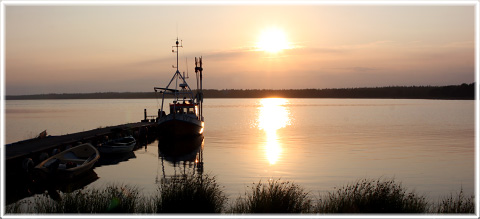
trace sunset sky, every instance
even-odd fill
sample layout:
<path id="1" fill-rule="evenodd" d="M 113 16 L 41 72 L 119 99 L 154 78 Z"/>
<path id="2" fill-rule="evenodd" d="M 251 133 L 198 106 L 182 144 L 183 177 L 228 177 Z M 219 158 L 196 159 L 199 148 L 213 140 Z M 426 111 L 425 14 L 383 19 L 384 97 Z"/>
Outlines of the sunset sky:
<path id="1" fill-rule="evenodd" d="M 456 5 L 382 4 L 357 4 L 353 5 L 311 4 L 188 4 L 116 5 L 112 4 L 94 5 L 21 5 L 5 4 L 5 57 L 5 90 L 7 95 L 54 93 L 135 92 L 153 91 L 153 86 L 165 86 L 174 73 L 175 55 L 171 50 L 177 36 L 183 41 L 183 47 L 180 51 L 180 71 L 186 71 L 185 64 L 189 65 L 190 85 L 194 86 L 194 56 L 204 56 L 204 89 L 284 89 L 430 85 L 447 85 L 475 82 L 475 0 L 471 4 Z"/>

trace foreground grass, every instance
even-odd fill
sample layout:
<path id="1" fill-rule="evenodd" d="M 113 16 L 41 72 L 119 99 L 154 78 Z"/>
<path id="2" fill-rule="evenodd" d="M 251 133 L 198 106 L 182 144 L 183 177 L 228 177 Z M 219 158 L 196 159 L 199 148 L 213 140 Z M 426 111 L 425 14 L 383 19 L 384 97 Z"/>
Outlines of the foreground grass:
<path id="1" fill-rule="evenodd" d="M 66 193 L 61 196 L 51 195 L 52 196 L 57 197 L 56 200 L 50 198 L 48 194 L 36 196 L 33 201 L 17 202 L 6 207 L 6 213 L 134 213 L 138 207 L 135 204 L 143 198 L 139 196 L 139 189 L 135 187 L 122 185 L 110 185 L 100 191 L 100 189 L 78 190 L 72 193 Z"/>
<path id="2" fill-rule="evenodd" d="M 153 199 L 153 203 L 155 203 L 154 210 L 158 213 L 220 213 L 223 209 L 227 198 L 220 189 L 214 178 L 207 176 L 200 177 L 188 176 L 185 178 L 178 178 L 167 184 L 163 184 L 159 189 L 157 195 Z"/>
<path id="3" fill-rule="evenodd" d="M 461 189 L 459 193 L 455 196 L 452 194 L 448 197 L 443 198 L 436 206 L 435 209 L 436 213 L 474 213 L 475 209 L 475 203 L 473 194 L 469 197 L 465 197 L 463 193 L 463 189 Z"/>
<path id="4" fill-rule="evenodd" d="M 322 195 L 312 201 L 311 195 L 298 185 L 292 182 L 277 180 L 271 180 L 264 182 L 253 183 L 251 188 L 246 191 L 244 196 L 239 197 L 233 205 L 225 206 L 227 199 L 214 177 L 205 176 L 185 176 L 160 185 L 156 193 L 149 197 L 140 196 L 140 190 L 136 187 L 125 185 L 110 185 L 103 189 L 86 189 L 60 195 L 54 200 L 47 195 L 36 196 L 30 201 L 25 200 L 6 206 L 5 212 L 9 214 L 16 213 L 137 213 L 240 213 L 379 213 L 421 213 L 426 214 L 463 213 L 473 214 L 475 209 L 474 196 L 466 197 L 463 193 L 463 189 L 456 195 L 451 194 L 436 203 L 428 203 L 424 195 L 420 195 L 413 191 L 409 191 L 399 183 L 392 180 L 380 180 L 363 179 Z"/>
<path id="5" fill-rule="evenodd" d="M 310 213 L 311 201 L 308 197 L 308 193 L 305 192 L 304 189 L 293 183 L 287 182 L 281 182 L 278 180 L 269 180 L 267 184 L 262 183 L 261 181 L 257 184 L 254 183 L 250 192 L 245 194 L 245 196 L 238 198 L 236 203 L 229 212 L 234 213 Z"/>
<path id="6" fill-rule="evenodd" d="M 408 192 L 402 185 L 397 183 L 393 180 L 372 180 L 364 179 L 352 184 L 350 184 L 343 187 L 320 198 L 316 208 L 316 212 L 333 213 L 423 213 L 427 212 L 428 204 L 424 196 L 416 194 L 415 192 Z"/>

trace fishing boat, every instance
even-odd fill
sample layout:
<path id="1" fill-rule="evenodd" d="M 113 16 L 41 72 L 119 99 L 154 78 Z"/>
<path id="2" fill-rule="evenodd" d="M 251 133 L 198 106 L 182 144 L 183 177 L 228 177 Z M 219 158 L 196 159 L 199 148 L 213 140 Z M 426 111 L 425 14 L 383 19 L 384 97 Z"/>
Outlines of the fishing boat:
<path id="1" fill-rule="evenodd" d="M 132 136 L 127 136 L 121 138 L 115 139 L 102 144 L 99 146 L 97 148 L 100 153 L 110 154 L 111 153 L 122 153 L 131 152 L 136 144 L 136 139 Z"/>
<path id="2" fill-rule="evenodd" d="M 64 179 L 72 179 L 86 172 L 91 169 L 100 157 L 99 151 L 95 147 L 88 143 L 82 144 L 59 153 L 55 155 L 50 157 L 37 165 L 35 169 L 40 175 L 43 179 L 59 178 Z"/>
<path id="3" fill-rule="evenodd" d="M 184 71 L 181 75 L 178 66 L 178 49 L 183 46 L 179 42 L 177 37 L 176 46 L 172 46 L 172 52 L 176 53 L 177 59 L 176 71 L 166 87 L 154 87 L 155 92 L 162 94 L 162 104 L 158 114 L 157 122 L 160 135 L 173 138 L 184 137 L 193 137 L 203 134 L 204 127 L 203 106 L 202 77 L 202 57 L 199 58 L 195 57 L 195 69 L 197 84 L 197 88 L 195 96 L 191 88 L 186 81 L 187 78 Z M 168 108 L 168 115 L 165 111 L 164 104 L 167 95 L 173 96 L 172 103 L 169 103 Z"/>

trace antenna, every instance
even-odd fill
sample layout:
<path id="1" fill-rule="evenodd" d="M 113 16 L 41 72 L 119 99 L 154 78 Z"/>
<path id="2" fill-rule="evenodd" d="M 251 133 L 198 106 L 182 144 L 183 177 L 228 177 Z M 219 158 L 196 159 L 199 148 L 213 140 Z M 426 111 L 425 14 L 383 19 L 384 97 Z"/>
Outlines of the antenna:
<path id="1" fill-rule="evenodd" d="M 175 52 L 177 57 L 176 61 L 176 65 L 177 63 L 176 68 L 174 65 L 173 67 L 177 69 L 177 73 L 178 71 L 178 57 L 179 55 L 178 48 L 181 47 L 183 48 L 183 41 L 181 40 L 179 44 L 178 38 L 178 36 L 176 40 L 176 45 L 174 46 L 172 46 L 172 51 L 174 54 Z M 175 47 L 176 49 L 176 50 L 174 49 Z"/>

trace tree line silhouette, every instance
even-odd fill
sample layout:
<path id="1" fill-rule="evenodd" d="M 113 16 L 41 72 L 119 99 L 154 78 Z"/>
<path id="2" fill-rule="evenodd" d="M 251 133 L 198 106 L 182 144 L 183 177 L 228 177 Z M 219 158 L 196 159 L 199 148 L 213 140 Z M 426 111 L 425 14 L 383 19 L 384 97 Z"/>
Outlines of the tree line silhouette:
<path id="1" fill-rule="evenodd" d="M 204 89 L 204 98 L 263 98 L 272 97 L 295 98 L 374 98 L 397 99 L 462 99 L 471 100 L 475 99 L 475 83 L 468 84 L 464 83 L 460 85 L 438 86 L 399 86 L 381 87 L 359 88 L 345 88 L 323 89 L 279 89 L 275 90 L 269 89 L 224 89 L 220 90 L 214 89 Z M 21 95 L 7 95 L 4 99 L 9 100 L 47 99 L 139 99 L 160 98 L 162 95 L 154 92 L 103 92 L 101 93 L 76 93 Z"/>

